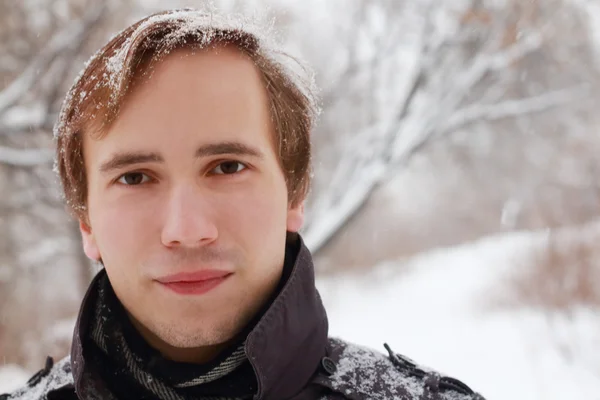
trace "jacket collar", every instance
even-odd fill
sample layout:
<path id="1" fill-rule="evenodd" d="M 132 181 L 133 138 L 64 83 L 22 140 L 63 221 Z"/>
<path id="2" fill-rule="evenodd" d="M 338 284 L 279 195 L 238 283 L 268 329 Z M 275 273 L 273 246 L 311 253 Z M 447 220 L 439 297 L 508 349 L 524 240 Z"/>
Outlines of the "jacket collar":
<path id="1" fill-rule="evenodd" d="M 282 399 L 289 398 L 301 391 L 307 385 L 318 366 L 321 359 L 325 355 L 328 341 L 328 323 L 326 313 L 315 285 L 314 268 L 310 252 L 298 234 L 294 247 L 298 249 L 293 267 L 288 278 L 283 287 L 249 334 L 246 341 L 246 354 L 254 370 L 258 384 L 257 399 Z M 105 272 L 103 269 L 93 280 L 84 298 L 75 328 L 71 351 L 72 367 L 76 391 L 82 399 L 103 398 L 111 397 L 102 383 L 100 377 L 86 361 L 84 354 L 84 344 L 97 296 L 98 281 Z"/>

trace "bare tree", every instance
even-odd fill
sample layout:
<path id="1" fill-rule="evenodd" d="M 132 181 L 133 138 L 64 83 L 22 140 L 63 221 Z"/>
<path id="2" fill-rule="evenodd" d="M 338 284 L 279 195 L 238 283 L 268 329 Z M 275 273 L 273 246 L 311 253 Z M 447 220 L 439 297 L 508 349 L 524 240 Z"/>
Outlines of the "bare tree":
<path id="1" fill-rule="evenodd" d="M 7 360 L 36 368 L 45 355 L 43 331 L 60 318 L 67 318 L 75 312 L 73 307 L 89 282 L 91 274 L 88 263 L 84 262 L 74 237 L 75 224 L 67 219 L 55 175 L 52 170 L 53 152 L 52 127 L 65 92 L 99 35 L 107 34 L 100 29 L 105 25 L 107 12 L 115 5 L 111 2 L 92 2 L 81 0 L 38 2 L 34 11 L 25 3 L 0 3 L 0 77 L 5 86 L 0 86 L 0 193 L 0 226 L 2 234 L 0 240 L 0 281 L 2 301 L 0 305 L 0 351 Z M 59 291 L 55 283 L 63 279 L 71 289 L 67 291 Z"/>
<path id="2" fill-rule="evenodd" d="M 468 2 L 461 8 L 433 0 L 401 4 L 382 0 L 357 3 L 352 22 L 342 21 L 350 28 L 347 36 L 348 60 L 339 80 L 327 86 L 324 93 L 325 117 L 319 133 L 329 138 L 317 147 L 317 159 L 326 167 L 319 170 L 313 198 L 309 208 L 310 216 L 304 235 L 310 248 L 316 253 L 360 211 L 376 188 L 385 182 L 434 139 L 439 140 L 449 134 L 480 124 L 491 126 L 496 121 L 512 120 L 589 100 L 592 89 L 589 69 L 578 81 L 548 82 L 535 88 L 533 84 L 524 85 L 518 75 L 526 69 L 526 64 L 550 57 L 549 63 L 564 63 L 568 44 L 556 38 L 554 22 L 561 16 L 552 14 L 552 10 L 569 11 L 570 22 L 582 22 L 574 10 L 562 1 L 524 3 L 513 1 L 498 9 L 477 0 Z M 568 65 L 570 77 L 583 70 L 574 62 Z M 360 50 L 365 47 L 375 49 L 366 56 Z"/>

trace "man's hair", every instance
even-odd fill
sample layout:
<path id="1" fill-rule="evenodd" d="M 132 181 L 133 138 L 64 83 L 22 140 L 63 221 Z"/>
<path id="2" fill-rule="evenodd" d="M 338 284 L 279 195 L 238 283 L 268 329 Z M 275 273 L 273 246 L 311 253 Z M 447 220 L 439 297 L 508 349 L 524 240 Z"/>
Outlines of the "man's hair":
<path id="1" fill-rule="evenodd" d="M 174 50 L 185 49 L 192 51 L 223 46 L 233 46 L 250 58 L 259 70 L 266 89 L 274 134 L 274 143 L 287 186 L 289 202 L 295 207 L 304 200 L 309 190 L 311 170 L 310 163 L 311 154 L 310 135 L 318 110 L 312 78 L 305 68 L 291 57 L 270 44 L 267 37 L 254 25 L 241 20 L 195 10 L 186 9 L 168 11 L 150 15 L 117 34 L 86 63 L 85 67 L 67 94 L 54 130 L 57 143 L 56 169 L 60 176 L 66 202 L 71 212 L 80 219 L 87 220 L 87 182 L 82 144 L 84 134 L 99 138 L 103 137 L 118 116 L 119 111 L 136 83 L 151 76 L 153 66 Z M 303 74 L 291 67 L 290 61 L 301 67 Z"/>

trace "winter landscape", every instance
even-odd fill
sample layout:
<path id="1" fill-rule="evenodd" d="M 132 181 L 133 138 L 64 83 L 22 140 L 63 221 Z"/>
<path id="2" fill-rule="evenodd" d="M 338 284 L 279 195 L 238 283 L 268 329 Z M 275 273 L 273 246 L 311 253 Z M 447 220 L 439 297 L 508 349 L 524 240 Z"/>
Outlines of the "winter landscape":
<path id="1" fill-rule="evenodd" d="M 470 0 L 366 1 L 223 0 L 174 2 L 170 6 L 206 7 L 242 14 L 263 24 L 284 47 L 312 67 L 322 109 L 312 140 L 315 149 L 313 187 L 306 205 L 307 219 L 302 235 L 315 256 L 318 287 L 328 312 L 330 334 L 385 353 L 384 343 L 414 361 L 460 379 L 490 400 L 600 400 L 600 215 L 600 114 L 596 111 L 600 90 L 600 5 L 592 0 Z M 15 390 L 42 368 L 47 355 L 59 359 L 67 355 L 79 303 L 98 266 L 90 264 L 81 249 L 78 225 L 66 215 L 53 169 L 53 126 L 66 90 L 97 46 L 139 17 L 164 8 L 164 3 L 150 0 L 105 1 L 71 0 L 37 0 L 0 3 L 0 394 Z"/>

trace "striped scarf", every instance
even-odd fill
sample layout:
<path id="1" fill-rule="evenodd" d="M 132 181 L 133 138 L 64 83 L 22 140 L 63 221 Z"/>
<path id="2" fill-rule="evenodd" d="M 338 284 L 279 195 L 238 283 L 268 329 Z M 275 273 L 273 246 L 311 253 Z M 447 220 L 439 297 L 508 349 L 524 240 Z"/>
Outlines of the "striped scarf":
<path id="1" fill-rule="evenodd" d="M 191 379 L 187 378 L 174 382 L 167 383 L 158 376 L 154 376 L 143 367 L 143 361 L 129 346 L 117 317 L 113 306 L 116 298 L 106 275 L 100 282 L 95 312 L 90 331 L 90 337 L 97 347 L 126 374 L 147 391 L 161 400 L 186 400 L 187 397 L 182 389 L 187 389 L 213 382 L 230 374 L 247 361 L 243 342 L 238 346 L 232 353 L 211 369 Z M 234 397 L 200 397 L 194 396 L 195 399 L 208 400 L 241 400 L 253 398 L 253 392 L 246 395 Z"/>

